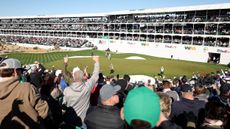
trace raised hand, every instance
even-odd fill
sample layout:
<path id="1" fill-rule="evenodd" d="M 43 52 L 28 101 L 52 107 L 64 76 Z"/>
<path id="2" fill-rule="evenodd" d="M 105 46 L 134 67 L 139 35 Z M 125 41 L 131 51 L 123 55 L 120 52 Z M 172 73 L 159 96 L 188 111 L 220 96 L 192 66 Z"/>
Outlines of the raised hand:
<path id="1" fill-rule="evenodd" d="M 64 59 L 64 63 L 67 64 L 68 62 L 68 56 L 65 56 Z"/>
<path id="2" fill-rule="evenodd" d="M 93 56 L 93 61 L 94 59 L 95 63 L 98 63 L 99 61 L 99 56 Z"/>

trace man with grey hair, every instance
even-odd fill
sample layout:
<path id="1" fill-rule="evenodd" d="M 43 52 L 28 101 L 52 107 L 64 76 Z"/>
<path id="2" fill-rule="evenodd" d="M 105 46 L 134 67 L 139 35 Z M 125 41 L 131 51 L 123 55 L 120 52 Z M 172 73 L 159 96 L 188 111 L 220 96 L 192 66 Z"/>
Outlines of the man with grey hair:
<path id="1" fill-rule="evenodd" d="M 93 89 L 96 84 L 99 77 L 99 58 L 98 56 L 94 56 L 93 59 L 95 61 L 93 74 L 92 75 L 90 79 L 88 79 L 85 83 L 83 80 L 84 73 L 77 67 L 74 68 L 72 73 L 73 79 L 74 82 L 68 87 L 66 88 L 65 89 L 63 93 L 64 95 L 63 100 L 63 104 L 64 104 L 68 107 L 72 107 L 75 111 L 77 115 L 81 118 L 82 121 L 84 121 L 86 114 L 87 111 L 89 107 L 89 101 L 92 89 Z"/>

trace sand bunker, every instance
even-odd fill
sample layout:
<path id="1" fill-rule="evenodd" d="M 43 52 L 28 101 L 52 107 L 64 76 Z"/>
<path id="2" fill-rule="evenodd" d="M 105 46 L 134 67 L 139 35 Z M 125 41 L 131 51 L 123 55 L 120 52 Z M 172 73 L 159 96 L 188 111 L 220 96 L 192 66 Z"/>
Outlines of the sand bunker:
<path id="1" fill-rule="evenodd" d="M 129 57 L 125 58 L 125 59 L 134 60 L 147 60 L 145 58 L 136 56 L 133 56 Z"/>

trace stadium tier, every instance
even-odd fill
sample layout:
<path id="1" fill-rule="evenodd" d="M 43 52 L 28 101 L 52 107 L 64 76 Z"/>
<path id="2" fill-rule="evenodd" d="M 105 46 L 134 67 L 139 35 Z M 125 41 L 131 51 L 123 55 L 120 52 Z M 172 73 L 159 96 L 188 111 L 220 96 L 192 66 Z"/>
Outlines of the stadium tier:
<path id="1" fill-rule="evenodd" d="M 137 53 L 160 57 L 201 62 L 210 62 L 224 64 L 228 64 L 230 61 L 230 3 L 218 4 L 182 7 L 168 8 L 145 9 L 122 11 L 107 13 L 89 14 L 67 15 L 43 16 L 10 17 L 0 17 L 0 40 L 7 42 L 12 42 L 45 45 L 56 45 L 62 47 L 80 47 L 89 42 L 95 45 L 98 49 L 103 50 L 109 49 L 116 52 Z"/>

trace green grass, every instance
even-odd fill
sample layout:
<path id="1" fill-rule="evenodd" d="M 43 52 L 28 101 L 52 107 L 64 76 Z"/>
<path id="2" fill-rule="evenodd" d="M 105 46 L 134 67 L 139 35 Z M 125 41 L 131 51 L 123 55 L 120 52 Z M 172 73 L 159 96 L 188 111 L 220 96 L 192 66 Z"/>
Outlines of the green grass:
<path id="1" fill-rule="evenodd" d="M 109 66 L 111 61 L 115 70 L 115 74 L 121 74 L 119 75 L 128 74 L 142 74 L 152 76 L 158 75 L 161 66 L 164 66 L 165 72 L 166 77 L 171 78 L 175 76 L 179 76 L 184 75 L 191 76 L 193 72 L 206 73 L 216 72 L 221 69 L 226 69 L 228 66 L 203 63 L 191 62 L 188 61 L 174 60 L 153 57 L 144 55 L 134 54 L 112 54 L 112 60 L 110 61 L 104 57 L 105 52 L 99 51 L 94 51 L 95 54 L 100 56 L 101 71 L 106 75 L 110 74 L 109 73 Z M 44 53 L 40 54 L 22 53 L 13 53 L 7 54 L 8 57 L 15 58 L 19 59 L 23 64 L 30 64 L 37 60 L 45 65 L 45 67 L 50 68 L 54 65 L 58 69 L 63 69 L 63 58 L 65 55 L 72 56 L 90 56 L 92 50 L 85 50 L 83 51 L 78 51 L 58 52 Z M 69 59 L 69 63 L 68 70 L 71 71 L 74 67 L 78 66 L 83 69 L 85 65 L 89 66 L 88 72 L 92 73 L 93 63 L 92 59 L 88 58 L 80 58 L 76 59 Z M 131 56 L 141 56 L 147 60 L 126 60 L 125 58 Z"/>

